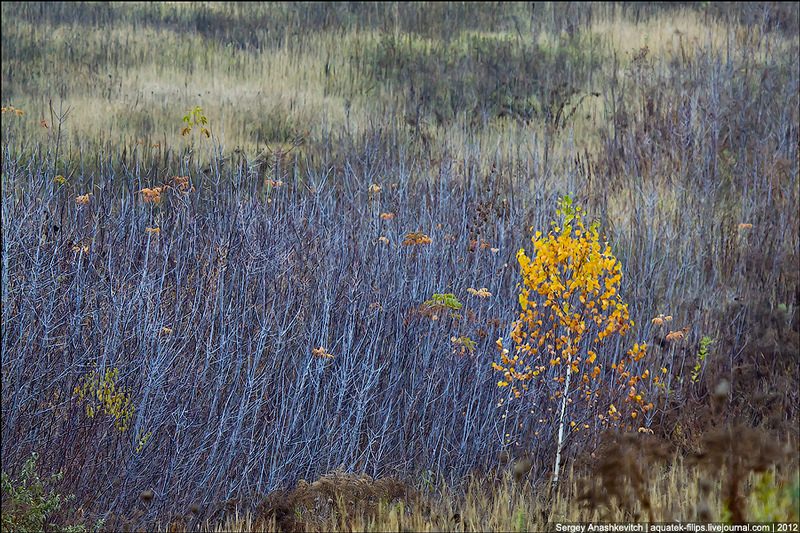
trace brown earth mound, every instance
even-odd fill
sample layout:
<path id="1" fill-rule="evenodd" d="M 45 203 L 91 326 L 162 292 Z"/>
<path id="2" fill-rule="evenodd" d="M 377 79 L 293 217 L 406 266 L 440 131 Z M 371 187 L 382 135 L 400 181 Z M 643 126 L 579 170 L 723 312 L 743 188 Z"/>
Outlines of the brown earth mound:
<path id="1" fill-rule="evenodd" d="M 373 479 L 369 476 L 335 471 L 324 475 L 312 483 L 300 480 L 292 491 L 277 491 L 268 495 L 257 508 L 254 524 L 257 530 L 266 530 L 273 519 L 279 530 L 284 532 L 317 531 L 324 529 L 326 524 L 338 522 L 344 530 L 348 521 L 355 517 L 367 517 L 374 516 L 378 509 L 379 505 L 390 506 L 401 503 L 405 509 L 410 510 L 420 501 L 414 491 L 404 483 L 392 478 Z"/>

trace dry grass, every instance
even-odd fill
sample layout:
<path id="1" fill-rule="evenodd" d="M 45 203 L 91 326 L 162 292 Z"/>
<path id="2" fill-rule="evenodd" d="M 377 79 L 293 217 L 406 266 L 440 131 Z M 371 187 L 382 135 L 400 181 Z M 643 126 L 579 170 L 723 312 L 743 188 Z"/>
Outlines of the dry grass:
<path id="1" fill-rule="evenodd" d="M 174 139 L 181 126 L 180 117 L 192 106 L 201 105 L 209 118 L 216 140 L 228 151 L 238 146 L 253 154 L 267 142 L 284 141 L 294 133 L 308 130 L 317 140 L 327 129 L 346 128 L 356 133 L 369 125 L 370 118 L 394 105 L 400 96 L 396 88 L 369 80 L 352 56 L 377 43 L 381 35 L 373 31 L 316 32 L 300 35 L 287 35 L 282 45 L 263 51 L 233 47 L 178 28 L 135 25 L 123 19 L 112 27 L 62 25 L 54 27 L 18 20 L 4 30 L 6 40 L 40 43 L 39 60 L 14 65 L 19 72 L 3 91 L 12 93 L 15 106 L 25 109 L 32 119 L 26 130 L 42 140 L 47 132 L 37 127 L 40 119 L 50 120 L 47 102 L 59 95 L 73 111 L 65 132 L 76 146 L 86 145 L 92 139 L 110 139 L 116 144 L 135 144 L 138 139 L 151 144 L 165 138 Z M 407 42 L 414 50 L 430 50 L 434 40 L 416 35 Z M 508 41 L 510 33 L 464 32 L 464 38 L 469 35 Z M 453 50 L 467 52 L 467 40 L 461 39 Z"/>
<path id="2" fill-rule="evenodd" d="M 48 28 L 22 22 L 7 30 L 7 39 L 24 38 L 43 42 L 43 60 L 49 67 L 31 74 L 24 86 L 40 89 L 15 94 L 14 100 L 33 117 L 50 120 L 47 100 L 62 86 L 65 101 L 72 111 L 66 132 L 75 145 L 85 144 L 84 140 L 102 137 L 115 140 L 115 144 L 130 143 L 140 139 L 156 142 L 163 137 L 175 139 L 181 126 L 180 119 L 190 107 L 201 105 L 209 118 L 215 138 L 226 151 L 238 146 L 253 152 L 266 142 L 283 141 L 306 128 L 317 134 L 324 127 L 364 124 L 369 105 L 376 97 L 344 99 L 337 87 L 355 80 L 344 53 L 353 37 L 320 33 L 303 37 L 300 52 L 290 43 L 266 53 L 232 48 L 177 29 L 145 27 L 122 23 L 110 29 L 89 26 L 81 28 L 78 38 L 71 26 Z M 124 47 L 119 63 L 106 57 L 100 69 L 88 69 L 82 62 L 62 61 L 65 51 L 75 46 L 85 50 L 108 50 L 109 44 Z M 334 79 L 325 76 L 326 67 L 337 74 Z M 47 131 L 30 128 L 42 139 Z M 332 56 L 330 50 L 342 51 Z"/>
<path id="3" fill-rule="evenodd" d="M 392 479 L 373 479 L 339 472 L 324 476 L 310 485 L 302 480 L 293 491 L 271 494 L 255 511 L 233 510 L 219 522 L 194 523 L 184 520 L 173 521 L 174 531 L 259 531 L 280 532 L 309 531 L 362 531 L 377 532 L 400 531 L 540 531 L 550 529 L 558 522 L 616 522 L 725 521 L 734 518 L 727 503 L 729 471 L 725 468 L 713 472 L 695 467 L 650 446 L 636 449 L 624 445 L 618 449 L 595 454 L 602 459 L 591 459 L 599 469 L 592 474 L 573 472 L 559 495 L 553 497 L 525 480 L 515 481 L 510 469 L 494 478 L 466 480 L 463 493 L 443 486 L 415 489 Z M 738 519 L 797 521 L 797 493 L 800 489 L 798 471 L 774 465 L 757 472 L 748 470 L 740 482 Z"/>
<path id="4" fill-rule="evenodd" d="M 764 35 L 760 26 L 748 25 L 731 21 L 727 23 L 714 16 L 708 11 L 704 14 L 695 10 L 683 8 L 657 14 L 643 19 L 637 22 L 622 13 L 619 4 L 607 15 L 591 25 L 590 32 L 603 42 L 609 44 L 619 55 L 623 65 L 627 64 L 640 49 L 647 47 L 652 55 L 660 59 L 671 60 L 689 58 L 697 48 L 707 48 L 740 52 L 745 49 L 756 56 L 787 52 L 790 43 L 785 38 L 763 39 Z"/>
<path id="5" fill-rule="evenodd" d="M 63 25 L 52 27 L 18 19 L 4 30 L 7 41 L 40 42 L 39 59 L 33 62 L 15 62 L 16 76 L 3 90 L 13 95 L 14 104 L 30 115 L 25 131 L 43 140 L 47 132 L 37 126 L 40 119 L 50 120 L 47 101 L 59 95 L 73 111 L 65 130 L 74 146 L 88 149 L 90 140 L 107 139 L 118 145 L 152 144 L 165 140 L 178 148 L 191 142 L 178 137 L 180 118 L 190 107 L 201 105 L 209 118 L 215 138 L 226 152 L 238 147 L 251 154 L 258 153 L 266 142 L 283 142 L 302 132 L 319 143 L 326 131 L 344 127 L 356 134 L 369 128 L 371 117 L 387 112 L 403 99 L 402 88 L 370 79 L 355 56 L 378 43 L 382 34 L 372 30 L 320 31 L 286 35 L 280 44 L 265 51 L 232 46 L 174 26 L 150 26 L 128 22 L 123 18 L 111 27 Z M 624 72 L 634 55 L 647 46 L 652 57 L 665 64 L 678 58 L 691 59 L 698 49 L 726 51 L 734 39 L 733 51 L 747 48 L 757 56 L 787 52 L 791 40 L 775 35 L 763 39 L 743 25 L 727 25 L 712 16 L 706 20 L 690 9 L 673 10 L 635 21 L 622 14 L 618 6 L 604 10 L 578 39 L 586 53 L 605 58 L 586 86 L 577 88 L 588 94 Z M 525 136 L 553 137 L 552 144 L 567 152 L 573 147 L 594 154 L 600 149 L 600 134 L 612 111 L 606 98 L 586 97 L 576 107 L 569 129 L 552 131 L 536 123 L 524 126 Z M 568 45 L 573 39 L 562 32 L 544 30 L 530 36 L 516 33 L 464 30 L 454 36 L 452 52 L 469 53 L 469 37 L 510 43 L 522 37 L 535 39 L 541 48 L 550 49 Z M 514 121 L 494 118 L 476 133 L 481 146 L 500 146 Z M 442 129 L 425 127 L 428 138 L 455 140 L 465 136 L 463 123 Z M 420 35 L 404 36 L 409 50 L 430 51 L 437 40 Z M 185 16 L 192 10 L 178 5 L 167 8 Z M 619 54 L 618 70 L 610 58 L 612 53 Z M 224 11 L 221 6 L 209 5 L 211 13 Z M 509 142 L 519 145 L 519 135 L 514 135 Z"/>

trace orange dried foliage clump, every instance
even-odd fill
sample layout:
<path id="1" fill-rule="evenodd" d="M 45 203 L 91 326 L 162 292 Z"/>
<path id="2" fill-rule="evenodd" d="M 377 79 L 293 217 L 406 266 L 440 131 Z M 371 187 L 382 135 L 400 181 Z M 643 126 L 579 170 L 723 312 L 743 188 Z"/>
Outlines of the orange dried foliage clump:
<path id="1" fill-rule="evenodd" d="M 672 321 L 673 317 L 670 315 L 665 315 L 661 312 L 659 315 L 651 320 L 652 324 L 656 325 L 657 326 L 662 326 L 666 323 Z"/>
<path id="2" fill-rule="evenodd" d="M 91 193 L 87 193 L 87 194 L 77 196 L 75 199 L 76 204 L 80 206 L 87 205 L 88 205 L 90 201 L 90 197 Z"/>
<path id="3" fill-rule="evenodd" d="M 419 230 L 418 232 L 412 232 L 407 234 L 404 239 L 402 243 L 404 246 L 423 245 L 431 244 L 432 240 L 429 236 Z"/>
<path id="4" fill-rule="evenodd" d="M 142 195 L 144 203 L 161 203 L 161 194 L 163 190 L 163 187 L 155 187 L 153 188 L 144 188 L 140 191 Z"/>
<path id="5" fill-rule="evenodd" d="M 312 355 L 317 358 L 326 359 L 330 359 L 335 358 L 333 354 L 327 352 L 325 348 L 320 346 L 320 347 L 312 349 Z"/>
<path id="6" fill-rule="evenodd" d="M 21 116 L 25 113 L 23 110 L 13 107 L 15 106 L 10 105 L 8 106 L 4 106 L 0 108 L 0 113 L 4 114 L 7 113 L 11 113 L 17 116 Z"/>
<path id="7" fill-rule="evenodd" d="M 467 289 L 467 292 L 474 296 L 481 298 L 488 298 L 492 296 L 491 292 L 489 292 L 487 288 L 475 289 L 471 287 Z"/>
<path id="8" fill-rule="evenodd" d="M 190 192 L 194 190 L 194 187 L 190 187 L 190 180 L 189 176 L 173 176 L 172 181 L 173 187 L 177 190 L 181 192 Z"/>
<path id="9" fill-rule="evenodd" d="M 482 239 L 474 239 L 469 241 L 468 246 L 468 252 L 474 252 L 478 249 L 492 249 L 491 243 Z"/>
<path id="10" fill-rule="evenodd" d="M 666 335 L 665 339 L 670 342 L 675 342 L 684 340 L 690 331 L 690 327 L 686 326 L 680 330 L 670 332 Z"/>

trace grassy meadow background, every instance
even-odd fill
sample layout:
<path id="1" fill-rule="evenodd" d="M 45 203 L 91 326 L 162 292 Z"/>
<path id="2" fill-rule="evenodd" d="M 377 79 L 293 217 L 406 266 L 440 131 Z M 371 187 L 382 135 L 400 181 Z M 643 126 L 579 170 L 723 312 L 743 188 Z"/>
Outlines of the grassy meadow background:
<path id="1" fill-rule="evenodd" d="M 2 3 L 2 433 L 3 531 L 68 525 L 126 528 L 320 530 L 540 530 L 557 520 L 798 520 L 798 412 L 800 369 L 800 95 L 800 10 L 796 3 L 268 3 Z M 505 338 L 519 313 L 517 252 L 555 220 L 557 199 L 567 193 L 598 222 L 622 265 L 622 294 L 636 326 L 598 356 L 610 366 L 636 342 L 648 342 L 647 366 L 665 371 L 654 409 L 618 434 L 571 406 L 578 428 L 565 441 L 565 480 L 551 493 L 558 403 L 533 393 L 517 400 L 497 384 L 495 340 Z M 431 320 L 422 303 L 451 292 L 464 304 L 458 316 Z M 666 342 L 653 317 L 672 315 L 671 329 L 688 328 L 682 342 Z M 183 116 L 198 105 L 209 123 L 182 136 Z M 424 232 L 430 245 L 405 246 L 410 232 Z M 482 299 L 466 289 L 485 287 L 492 296 Z M 160 187 L 159 203 L 140 192 Z M 713 340 L 701 358 L 701 339 Z"/>

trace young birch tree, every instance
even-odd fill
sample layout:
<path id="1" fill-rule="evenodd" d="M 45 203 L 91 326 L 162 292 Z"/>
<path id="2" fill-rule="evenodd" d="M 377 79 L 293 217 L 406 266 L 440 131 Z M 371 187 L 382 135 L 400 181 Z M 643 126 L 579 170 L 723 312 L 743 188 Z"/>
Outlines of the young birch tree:
<path id="1" fill-rule="evenodd" d="M 500 362 L 493 362 L 492 367 L 503 374 L 498 387 L 510 387 L 515 397 L 520 398 L 535 381 L 539 394 L 558 402 L 557 443 L 553 472 L 553 484 L 558 485 L 566 427 L 578 432 L 582 426 L 569 418 L 577 403 L 572 398 L 583 400 L 582 419 L 595 421 L 601 425 L 625 423 L 629 428 L 636 419 L 653 409 L 653 403 L 646 403 L 640 388 L 651 375 L 639 363 L 646 353 L 646 345 L 636 343 L 620 360 L 610 361 L 615 351 L 609 342 L 616 336 L 622 336 L 633 326 L 627 306 L 618 293 L 622 276 L 620 263 L 613 254 L 609 243 L 600 243 L 599 222 L 595 221 L 587 228 L 584 223 L 582 209 L 573 205 L 571 198 L 567 196 L 559 200 L 557 215 L 561 218 L 544 237 L 539 231 L 532 238 L 534 255 L 531 259 L 522 248 L 517 254 L 522 276 L 519 295 L 520 315 L 512 325 L 513 354 L 499 338 Z M 614 405 L 615 397 L 622 402 L 619 409 Z M 601 404 L 600 399 L 604 394 L 607 401 Z"/>

